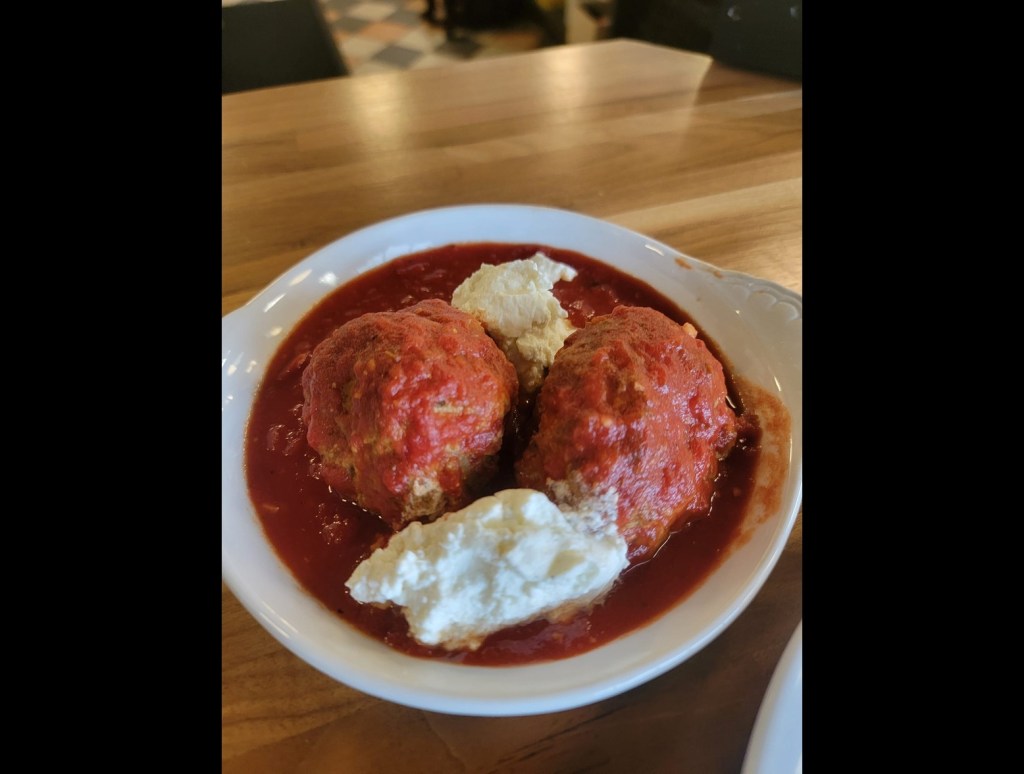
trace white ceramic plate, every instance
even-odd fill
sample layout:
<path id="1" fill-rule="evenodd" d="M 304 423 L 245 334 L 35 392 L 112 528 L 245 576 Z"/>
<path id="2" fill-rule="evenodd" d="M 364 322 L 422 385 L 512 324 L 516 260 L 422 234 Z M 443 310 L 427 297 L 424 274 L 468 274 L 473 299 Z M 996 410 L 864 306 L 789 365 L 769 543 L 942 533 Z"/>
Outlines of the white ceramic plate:
<path id="1" fill-rule="evenodd" d="M 797 627 L 783 653 L 770 681 L 758 713 L 745 758 L 742 774 L 802 774 L 802 621 Z"/>
<path id="2" fill-rule="evenodd" d="M 465 715 L 506 716 L 552 712 L 595 702 L 649 681 L 689 658 L 715 638 L 746 608 L 763 584 L 780 556 L 799 510 L 802 488 L 802 302 L 799 295 L 769 282 L 718 269 L 629 230 L 594 218 L 556 209 L 514 205 L 475 205 L 422 211 L 367 227 L 328 245 L 290 269 L 246 305 L 222 319 L 222 572 L 226 584 L 260 623 L 288 649 L 320 671 L 367 694 L 421 709 Z M 399 256 L 453 243 L 478 241 L 536 243 L 577 251 L 615 266 L 653 286 L 693 316 L 730 361 L 734 372 L 754 381 L 785 404 L 792 419 L 791 437 L 784 439 L 790 465 L 781 490 L 781 505 L 759 523 L 750 535 L 693 594 L 654 622 L 595 650 L 566 660 L 517 667 L 472 667 L 415 658 L 398 653 L 349 626 L 300 587 L 269 545 L 248 497 L 243 465 L 243 438 L 252 401 L 267 362 L 295 323 L 322 297 L 355 276 Z"/>

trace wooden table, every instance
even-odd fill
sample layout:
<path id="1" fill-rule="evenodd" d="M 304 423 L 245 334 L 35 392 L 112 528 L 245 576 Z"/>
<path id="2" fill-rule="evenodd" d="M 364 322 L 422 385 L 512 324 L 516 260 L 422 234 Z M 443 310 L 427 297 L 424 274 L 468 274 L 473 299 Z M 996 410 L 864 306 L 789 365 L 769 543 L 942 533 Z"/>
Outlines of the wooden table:
<path id="1" fill-rule="evenodd" d="M 424 208 L 469 203 L 528 203 L 578 211 L 639 231 L 706 262 L 767 278 L 801 293 L 802 240 L 802 92 L 800 84 L 729 69 L 704 56 L 627 40 L 611 40 L 475 61 L 446 68 L 338 79 L 223 96 L 223 314 L 241 306 L 282 272 L 324 245 L 368 224 Z M 248 774 L 296 772 L 700 772 L 739 772 L 761 700 L 780 655 L 802 617 L 802 514 L 773 573 L 746 611 L 713 642 L 677 668 L 636 689 L 593 705 L 546 715 L 511 718 L 471 718 L 413 710 L 364 695 L 326 677 L 279 645 L 224 587 L 222 621 L 222 770 Z"/>

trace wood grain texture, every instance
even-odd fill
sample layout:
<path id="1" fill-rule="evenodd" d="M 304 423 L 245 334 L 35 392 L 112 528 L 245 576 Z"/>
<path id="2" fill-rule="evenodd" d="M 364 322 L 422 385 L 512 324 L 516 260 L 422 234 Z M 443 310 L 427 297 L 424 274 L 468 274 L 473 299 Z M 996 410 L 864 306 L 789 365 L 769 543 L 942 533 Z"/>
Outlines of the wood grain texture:
<path id="1" fill-rule="evenodd" d="M 727 68 L 699 55 L 623 39 L 548 49 L 443 68 L 331 80 L 223 96 L 222 313 L 240 307 L 294 263 L 358 228 L 420 209 L 468 203 L 520 203 L 558 207 L 599 217 L 648 235 L 696 258 L 802 291 L 802 92 L 799 84 Z M 789 638 L 802 617 L 802 514 L 775 569 L 748 608 L 725 632 L 691 659 L 646 685 L 588 707 L 529 718 L 468 718 L 413 710 L 369 697 L 326 677 L 282 648 L 223 587 L 222 750 L 224 772 L 590 772 L 738 772 L 765 688 Z"/>

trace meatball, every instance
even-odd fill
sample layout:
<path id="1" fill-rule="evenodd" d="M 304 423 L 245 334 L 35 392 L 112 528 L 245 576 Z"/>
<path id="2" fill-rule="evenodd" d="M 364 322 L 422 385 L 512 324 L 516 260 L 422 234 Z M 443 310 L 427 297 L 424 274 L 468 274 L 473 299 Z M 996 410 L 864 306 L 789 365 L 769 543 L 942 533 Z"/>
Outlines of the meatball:
<path id="1" fill-rule="evenodd" d="M 314 349 L 301 378 L 304 398 L 302 413 L 310 446 L 321 456 L 321 477 L 343 497 L 378 515 L 397 530 L 413 519 L 427 521 L 471 502 L 497 469 L 497 456 L 503 441 L 505 416 L 518 398 L 518 383 L 515 369 L 476 319 L 434 298 L 395 312 L 368 313 L 344 324 Z"/>
<path id="2" fill-rule="evenodd" d="M 720 459 L 728 455 L 737 438 L 737 418 L 729 402 L 723 368 L 688 324 L 683 327 L 654 309 L 620 306 L 608 315 L 596 317 L 569 337 L 555 358 L 537 399 L 538 426 L 516 468 L 518 485 L 544 491 L 558 503 L 574 508 L 614 495 L 618 529 L 628 544 L 631 563 L 650 557 L 665 540 L 674 525 L 709 509 Z"/>

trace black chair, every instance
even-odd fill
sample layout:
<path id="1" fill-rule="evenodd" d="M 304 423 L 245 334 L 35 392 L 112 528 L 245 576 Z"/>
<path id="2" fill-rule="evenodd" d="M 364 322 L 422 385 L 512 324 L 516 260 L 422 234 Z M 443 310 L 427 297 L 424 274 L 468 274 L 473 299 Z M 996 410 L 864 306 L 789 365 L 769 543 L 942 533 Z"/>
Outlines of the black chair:
<path id="1" fill-rule="evenodd" d="M 707 54 L 717 13 L 723 0 L 615 0 L 613 7 L 611 36 L 629 38 Z"/>
<path id="2" fill-rule="evenodd" d="M 743 69 L 748 69 L 802 81 L 802 0 L 727 0 L 719 8 L 708 53 L 718 61 Z"/>
<path id="3" fill-rule="evenodd" d="M 800 80 L 802 76 L 802 0 L 615 0 L 612 22 L 611 37 L 625 37 L 708 54 L 717 60 L 732 66 Z"/>
<path id="4" fill-rule="evenodd" d="M 222 7 L 222 94 L 349 75 L 349 71 L 335 42 L 329 26 L 323 16 L 318 0 L 275 0 L 268 2 L 254 2 Z"/>

